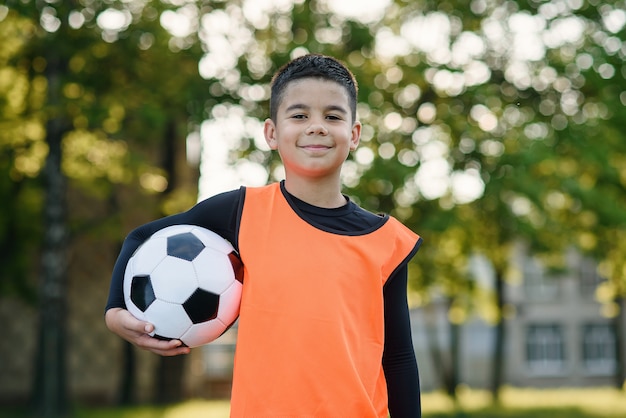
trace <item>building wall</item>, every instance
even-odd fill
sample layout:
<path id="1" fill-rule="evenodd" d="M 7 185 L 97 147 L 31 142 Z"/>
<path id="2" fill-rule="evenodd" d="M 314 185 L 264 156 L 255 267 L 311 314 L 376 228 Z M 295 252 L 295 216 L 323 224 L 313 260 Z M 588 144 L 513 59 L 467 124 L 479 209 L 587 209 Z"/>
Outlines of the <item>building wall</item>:
<path id="1" fill-rule="evenodd" d="M 513 280 L 506 284 L 505 292 L 508 303 L 506 319 L 505 354 L 505 385 L 543 387 L 614 385 L 615 365 L 614 339 L 608 332 L 612 326 L 612 320 L 603 315 L 603 306 L 595 299 L 596 289 L 604 282 L 596 273 L 594 264 L 572 252 L 567 255 L 565 271 L 557 275 L 549 274 L 536 260 L 526 257 L 519 248 L 513 263 L 517 269 Z M 449 347 L 450 333 L 445 301 L 441 300 L 429 307 L 413 310 L 411 314 L 415 347 L 419 365 L 422 386 L 426 391 L 442 387 L 440 373 L 434 368 L 429 346 L 434 340 L 449 363 Z M 460 364 L 459 377 L 461 383 L 480 388 L 489 388 L 494 333 L 491 325 L 476 316 L 462 325 L 460 341 Z M 555 359 L 532 359 L 537 351 Z M 533 351 L 529 348 L 533 340 L 540 343 Z M 591 353 L 585 353 L 585 343 L 591 347 Z M 592 359 L 594 349 L 600 358 Z"/>
<path id="2" fill-rule="evenodd" d="M 610 331 L 613 320 L 603 315 L 603 307 L 596 299 L 595 295 L 597 287 L 602 285 L 603 279 L 597 275 L 594 264 L 572 252 L 568 255 L 566 272 L 557 276 L 552 276 L 531 260 L 526 260 L 524 265 L 535 264 L 531 269 L 522 267 L 522 271 L 526 272 L 523 283 L 508 288 L 508 297 L 513 303 L 515 315 L 509 320 L 508 352 L 511 360 L 507 363 L 507 379 L 511 384 L 523 386 L 573 386 L 612 385 L 614 380 L 615 364 L 614 337 L 603 331 Z M 548 359 L 532 362 L 533 353 L 532 342 L 537 339 L 549 346 L 562 345 L 557 355 L 560 359 L 556 361 Z M 603 352 L 585 352 L 585 344 L 590 345 Z M 551 344 L 552 339 L 556 339 L 556 344 Z"/>

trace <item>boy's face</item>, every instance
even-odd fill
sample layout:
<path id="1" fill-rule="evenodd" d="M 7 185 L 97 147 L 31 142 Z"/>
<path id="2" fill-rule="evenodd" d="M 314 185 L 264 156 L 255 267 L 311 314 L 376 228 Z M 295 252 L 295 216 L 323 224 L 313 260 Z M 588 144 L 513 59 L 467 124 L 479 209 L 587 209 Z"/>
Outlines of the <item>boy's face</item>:
<path id="1" fill-rule="evenodd" d="M 362 125 L 357 121 L 353 123 L 348 94 L 344 87 L 335 82 L 316 78 L 305 78 L 293 81 L 287 86 L 277 112 L 276 120 L 266 119 L 264 130 L 266 140 L 271 149 L 278 150 L 285 168 L 287 176 L 297 176 L 309 179 L 338 176 L 342 165 L 351 150 L 355 150 L 359 142 Z"/>

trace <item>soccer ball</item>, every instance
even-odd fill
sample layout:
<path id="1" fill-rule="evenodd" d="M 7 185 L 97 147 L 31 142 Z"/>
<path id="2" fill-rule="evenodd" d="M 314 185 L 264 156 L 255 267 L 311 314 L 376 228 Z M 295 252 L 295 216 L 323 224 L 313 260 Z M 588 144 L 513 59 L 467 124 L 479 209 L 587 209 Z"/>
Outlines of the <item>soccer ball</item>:
<path id="1" fill-rule="evenodd" d="M 174 225 L 158 231 L 140 246 L 127 263 L 124 280 L 124 296 L 127 309 L 138 319 L 152 323 L 155 328 L 152 336 L 162 339 L 180 339 L 186 346 L 193 347 L 206 344 L 221 336 L 238 318 L 242 290 L 243 266 L 230 243 L 218 235 L 204 228 L 191 225 Z"/>

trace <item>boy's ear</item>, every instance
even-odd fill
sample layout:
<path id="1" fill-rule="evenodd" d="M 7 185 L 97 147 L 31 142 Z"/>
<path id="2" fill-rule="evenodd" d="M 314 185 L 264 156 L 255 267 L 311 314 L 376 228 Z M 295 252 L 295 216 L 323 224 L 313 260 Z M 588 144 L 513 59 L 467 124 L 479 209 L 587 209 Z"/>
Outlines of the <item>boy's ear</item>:
<path id="1" fill-rule="evenodd" d="M 360 141 L 360 138 L 362 126 L 360 122 L 359 121 L 355 121 L 352 128 L 352 134 L 350 146 L 350 150 L 352 151 L 356 150 L 357 147 Z"/>
<path id="2" fill-rule="evenodd" d="M 278 145 L 276 138 L 276 127 L 272 119 L 269 118 L 264 121 L 264 136 L 267 143 L 271 150 L 276 150 Z"/>

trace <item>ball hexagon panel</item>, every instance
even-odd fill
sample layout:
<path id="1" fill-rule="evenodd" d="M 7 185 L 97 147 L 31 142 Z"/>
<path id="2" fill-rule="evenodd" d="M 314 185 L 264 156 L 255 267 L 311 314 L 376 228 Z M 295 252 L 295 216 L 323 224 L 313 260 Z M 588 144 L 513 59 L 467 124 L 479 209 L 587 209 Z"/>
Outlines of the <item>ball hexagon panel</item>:
<path id="1" fill-rule="evenodd" d="M 167 256 L 166 250 L 167 246 L 167 241 L 163 238 L 159 239 L 151 239 L 143 243 L 136 251 L 131 260 L 131 267 L 133 271 L 133 275 L 150 274 Z"/>
<path id="2" fill-rule="evenodd" d="M 187 345 L 191 347 L 203 344 L 207 341 L 212 341 L 222 335 L 229 324 L 225 324 L 217 318 L 208 322 L 197 324 L 193 324 L 183 335 L 180 339 Z"/>
<path id="3" fill-rule="evenodd" d="M 196 324 L 208 321 L 217 317 L 220 298 L 220 295 L 198 288 L 197 288 L 189 298 L 183 303 L 183 307 L 187 313 L 193 324 Z"/>
<path id="4" fill-rule="evenodd" d="M 201 240 L 197 236 L 190 232 L 186 232 L 167 237 L 167 255 L 189 261 L 192 261 L 204 250 L 205 246 Z"/>
<path id="5" fill-rule="evenodd" d="M 231 285 L 235 277 L 230 259 L 222 253 L 211 248 L 207 248 L 194 260 L 193 264 L 198 276 L 198 286 L 213 293 L 220 294 Z"/>
<path id="6" fill-rule="evenodd" d="M 181 304 L 186 301 L 197 288 L 198 284 L 196 276 L 196 272 L 191 262 L 173 257 L 166 257 L 150 274 L 152 285 L 156 297 L 164 301 Z"/>
<path id="7" fill-rule="evenodd" d="M 192 323 L 182 305 L 169 303 L 158 299 L 152 303 L 145 313 L 148 320 L 158 318 L 152 322 L 155 327 L 153 334 L 166 338 L 173 339 L 178 339 L 191 327 Z"/>

